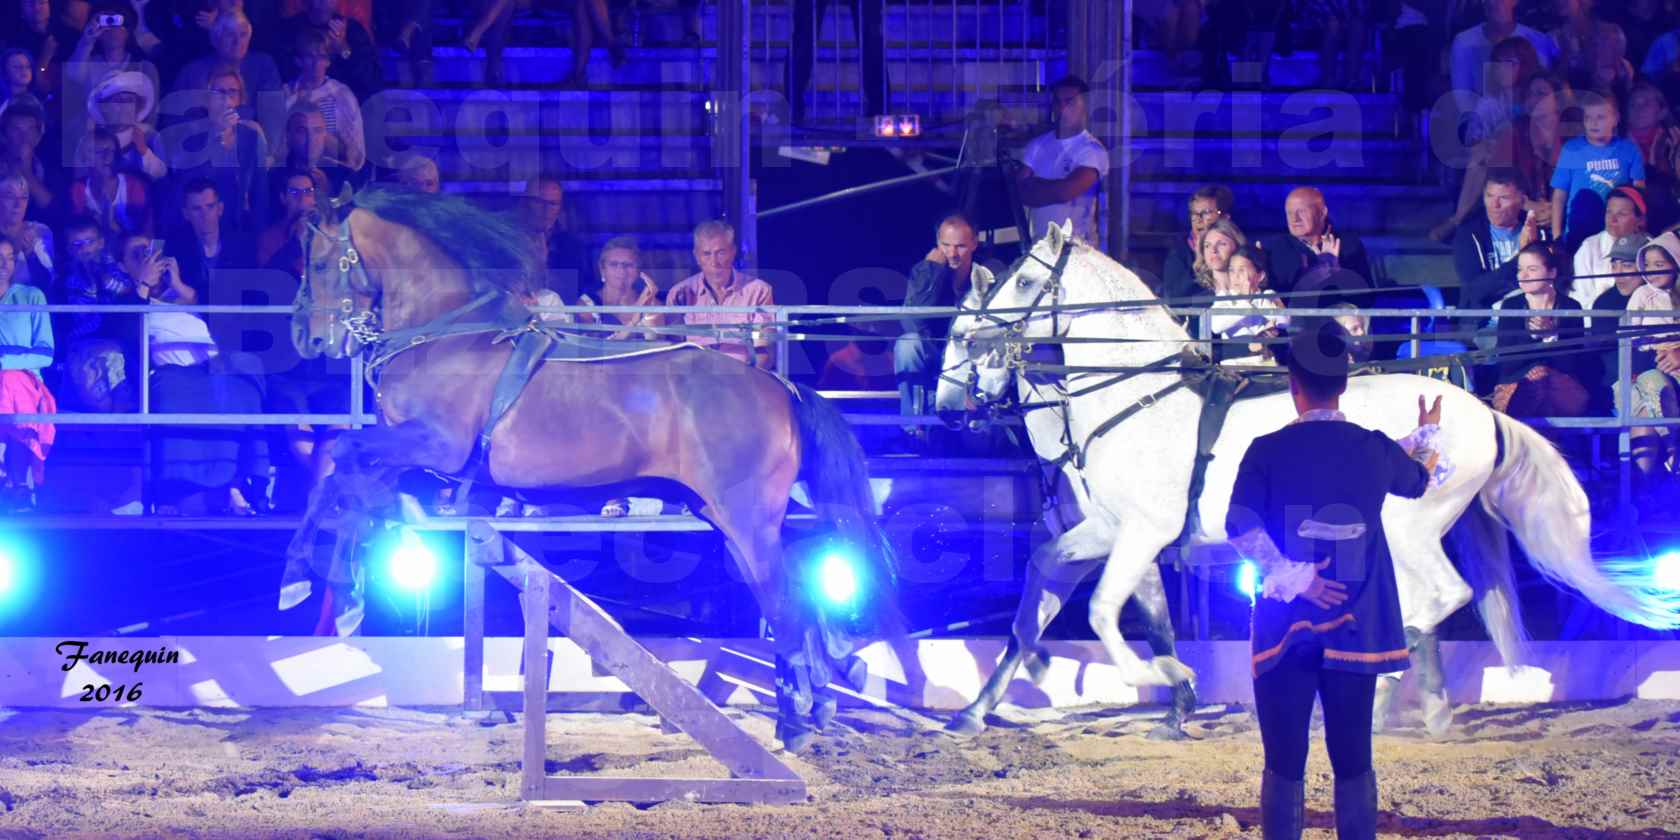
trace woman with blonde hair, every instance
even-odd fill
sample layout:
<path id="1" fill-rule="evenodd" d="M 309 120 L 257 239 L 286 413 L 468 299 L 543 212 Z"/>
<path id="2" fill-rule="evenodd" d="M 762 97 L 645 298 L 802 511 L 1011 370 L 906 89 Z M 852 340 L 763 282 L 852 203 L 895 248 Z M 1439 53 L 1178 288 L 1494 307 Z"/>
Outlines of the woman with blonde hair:
<path id="1" fill-rule="evenodd" d="M 1223 294 L 1230 288 L 1229 267 L 1231 257 L 1248 244 L 1248 238 L 1235 223 L 1226 218 L 1221 218 L 1208 227 L 1197 244 L 1197 257 L 1194 266 L 1195 275 L 1198 283 L 1216 295 Z"/>

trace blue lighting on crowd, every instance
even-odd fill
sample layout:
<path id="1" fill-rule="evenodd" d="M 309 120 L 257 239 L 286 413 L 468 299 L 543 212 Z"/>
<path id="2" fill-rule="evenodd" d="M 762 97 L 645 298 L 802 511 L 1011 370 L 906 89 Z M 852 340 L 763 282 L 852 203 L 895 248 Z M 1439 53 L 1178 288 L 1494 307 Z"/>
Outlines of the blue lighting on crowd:
<path id="1" fill-rule="evenodd" d="M 1659 590 L 1680 593 L 1680 549 L 1666 551 L 1651 560 L 1650 575 L 1653 586 Z"/>
<path id="2" fill-rule="evenodd" d="M 415 594 L 428 592 L 438 576 L 438 563 L 434 554 L 415 532 L 407 528 L 400 528 L 396 539 L 388 543 L 385 566 L 386 576 L 389 582 L 400 591 Z"/>
<path id="3" fill-rule="evenodd" d="M 1236 574 L 1236 587 L 1252 604 L 1259 589 L 1259 574 L 1256 565 L 1251 561 L 1244 560 L 1239 565 Z"/>

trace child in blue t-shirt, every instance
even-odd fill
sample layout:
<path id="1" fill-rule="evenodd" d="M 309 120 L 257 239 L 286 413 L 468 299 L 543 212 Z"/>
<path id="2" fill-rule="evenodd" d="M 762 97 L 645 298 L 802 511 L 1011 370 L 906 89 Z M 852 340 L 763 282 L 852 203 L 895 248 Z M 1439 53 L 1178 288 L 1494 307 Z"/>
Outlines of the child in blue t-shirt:
<path id="1" fill-rule="evenodd" d="M 1620 115 L 1615 99 L 1592 92 L 1581 94 L 1585 136 L 1572 139 L 1564 145 L 1552 177 L 1552 235 L 1555 240 L 1571 242 L 1590 236 L 1602 228 L 1604 203 L 1614 188 L 1630 183 L 1643 190 L 1645 184 L 1644 159 L 1638 147 L 1631 139 L 1616 136 Z M 1590 191 L 1593 200 L 1577 200 Z"/>

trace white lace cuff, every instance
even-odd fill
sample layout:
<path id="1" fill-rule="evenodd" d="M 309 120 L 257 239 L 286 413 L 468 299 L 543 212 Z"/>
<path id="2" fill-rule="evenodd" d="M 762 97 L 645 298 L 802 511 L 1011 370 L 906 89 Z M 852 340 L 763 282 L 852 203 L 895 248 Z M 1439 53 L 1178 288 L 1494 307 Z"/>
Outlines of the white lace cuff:
<path id="1" fill-rule="evenodd" d="M 1437 487 L 1445 483 L 1456 469 L 1443 451 L 1437 447 L 1436 442 L 1440 429 L 1437 424 L 1427 424 L 1419 427 L 1397 442 L 1408 455 L 1414 455 L 1421 450 L 1433 452 L 1437 455 L 1436 463 L 1429 476 L 1429 487 Z"/>
<path id="2" fill-rule="evenodd" d="M 1265 573 L 1261 592 L 1263 596 L 1287 603 L 1308 590 L 1318 571 L 1312 563 L 1286 562 L 1276 564 Z"/>

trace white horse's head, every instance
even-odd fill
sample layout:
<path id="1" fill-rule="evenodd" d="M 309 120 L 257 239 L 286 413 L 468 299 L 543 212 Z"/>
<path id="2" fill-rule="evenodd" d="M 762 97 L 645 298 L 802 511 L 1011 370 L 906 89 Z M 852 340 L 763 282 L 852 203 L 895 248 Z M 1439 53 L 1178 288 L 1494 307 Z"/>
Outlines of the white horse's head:
<path id="1" fill-rule="evenodd" d="M 986 284 L 975 284 L 960 305 L 964 312 L 953 320 L 936 393 L 935 410 L 954 426 L 963 416 L 1002 398 L 1014 379 L 1008 356 L 1010 338 L 1048 337 L 1053 328 L 1050 310 L 1059 301 L 1057 288 L 1061 272 L 1076 245 L 1071 237 L 1071 226 L 1052 226 L 1012 270 Z"/>

